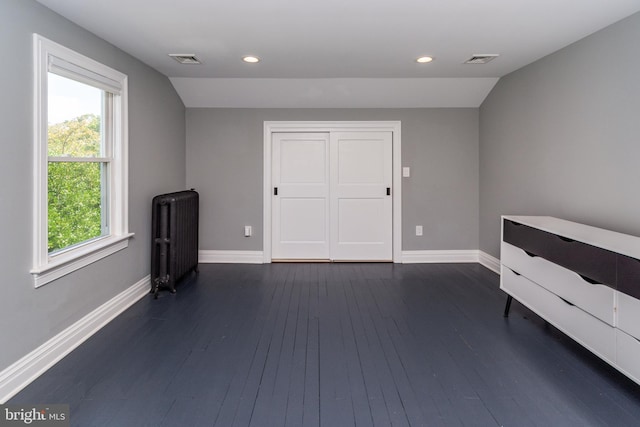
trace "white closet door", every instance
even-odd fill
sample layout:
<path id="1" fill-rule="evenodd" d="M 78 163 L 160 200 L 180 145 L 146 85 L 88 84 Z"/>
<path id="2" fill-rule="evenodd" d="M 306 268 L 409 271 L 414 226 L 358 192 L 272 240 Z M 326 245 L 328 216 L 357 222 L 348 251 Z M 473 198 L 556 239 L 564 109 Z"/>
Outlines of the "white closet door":
<path id="1" fill-rule="evenodd" d="M 338 261 L 391 261 L 393 252 L 392 243 L 392 132 L 332 132 L 330 137 L 331 147 L 330 173 L 331 179 L 330 195 L 331 205 L 330 223 L 331 259 Z"/>
<path id="2" fill-rule="evenodd" d="M 272 219 L 272 259 L 330 259 L 329 232 L 329 133 L 274 133 L 272 139 L 272 184 L 274 189 Z"/>

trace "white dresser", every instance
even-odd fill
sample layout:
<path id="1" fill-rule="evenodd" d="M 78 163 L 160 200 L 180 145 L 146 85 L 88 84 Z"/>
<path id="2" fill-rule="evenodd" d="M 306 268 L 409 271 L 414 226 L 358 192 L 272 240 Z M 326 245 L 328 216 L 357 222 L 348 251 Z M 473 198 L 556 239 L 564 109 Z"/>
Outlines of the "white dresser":
<path id="1" fill-rule="evenodd" d="M 513 297 L 563 332 L 640 384 L 640 238 L 550 217 L 532 216 L 502 216 L 501 268 L 501 288 L 510 296 L 505 311 L 506 317 Z"/>

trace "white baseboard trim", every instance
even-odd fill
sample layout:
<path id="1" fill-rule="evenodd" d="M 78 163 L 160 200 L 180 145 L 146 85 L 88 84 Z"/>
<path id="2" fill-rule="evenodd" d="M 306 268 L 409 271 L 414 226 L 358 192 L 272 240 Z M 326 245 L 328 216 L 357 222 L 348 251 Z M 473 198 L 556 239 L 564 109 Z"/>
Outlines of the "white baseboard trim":
<path id="1" fill-rule="evenodd" d="M 3 404 L 94 334 L 117 316 L 150 292 L 150 276 L 147 276 L 79 320 L 19 360 L 0 372 L 0 404 Z"/>
<path id="2" fill-rule="evenodd" d="M 264 256 L 262 251 L 248 251 L 226 250 L 199 250 L 199 263 L 229 263 L 260 264 L 264 264 Z"/>
<path id="3" fill-rule="evenodd" d="M 499 274 L 500 268 L 500 264 L 499 260 L 484 252 L 479 250 L 416 250 L 414 251 L 402 251 L 402 263 L 406 264 L 413 263 L 479 263 L 489 269 Z M 229 263 L 252 264 L 264 264 L 263 251 L 216 250 L 199 250 L 199 263 Z"/>
<path id="4" fill-rule="evenodd" d="M 479 263 L 495 273 L 500 274 L 500 260 L 481 250 L 418 250 L 414 251 L 402 251 L 402 263 L 408 264 L 411 263 L 465 263 L 472 262 Z"/>
<path id="5" fill-rule="evenodd" d="M 402 251 L 402 263 L 408 264 L 411 263 L 462 263 L 473 262 L 477 263 L 479 260 L 479 250 L 417 250 L 413 251 Z"/>
<path id="6" fill-rule="evenodd" d="M 499 275 L 500 273 L 500 260 L 487 253 L 483 251 L 479 251 L 479 257 L 478 262 L 485 267 Z"/>

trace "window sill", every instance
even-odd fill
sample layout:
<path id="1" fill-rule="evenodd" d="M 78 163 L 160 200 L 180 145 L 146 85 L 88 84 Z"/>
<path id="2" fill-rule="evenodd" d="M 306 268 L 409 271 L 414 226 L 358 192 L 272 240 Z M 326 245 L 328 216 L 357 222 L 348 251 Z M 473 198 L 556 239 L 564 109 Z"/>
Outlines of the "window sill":
<path id="1" fill-rule="evenodd" d="M 131 233 L 118 236 L 112 236 L 101 239 L 68 252 L 54 256 L 49 258 L 49 262 L 45 265 L 38 266 L 32 269 L 30 273 L 34 276 L 34 286 L 37 288 L 104 258 L 116 252 L 128 247 L 128 241 L 135 234 Z"/>

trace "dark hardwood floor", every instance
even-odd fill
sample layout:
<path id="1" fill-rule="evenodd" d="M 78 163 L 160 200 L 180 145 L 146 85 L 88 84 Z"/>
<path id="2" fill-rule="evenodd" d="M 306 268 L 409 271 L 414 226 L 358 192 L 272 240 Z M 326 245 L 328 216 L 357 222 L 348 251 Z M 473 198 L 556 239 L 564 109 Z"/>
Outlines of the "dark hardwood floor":
<path id="1" fill-rule="evenodd" d="M 179 285 L 177 295 L 161 293 L 159 300 L 142 299 L 16 396 L 8 403 L 69 403 L 72 426 L 328 426 L 640 426 L 640 387 L 514 301 L 509 319 L 502 318 L 506 296 L 498 289 L 499 277 L 478 264 L 305 264 L 227 265 L 201 264 L 200 273 Z"/>

